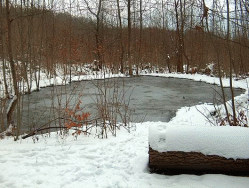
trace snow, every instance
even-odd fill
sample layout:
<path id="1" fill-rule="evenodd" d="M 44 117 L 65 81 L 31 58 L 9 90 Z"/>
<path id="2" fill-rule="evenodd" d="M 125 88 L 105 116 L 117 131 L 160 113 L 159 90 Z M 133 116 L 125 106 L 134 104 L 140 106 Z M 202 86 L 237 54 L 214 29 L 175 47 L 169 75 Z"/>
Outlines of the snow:
<path id="1" fill-rule="evenodd" d="M 111 74 L 113 73 L 104 74 L 98 73 L 100 74 L 96 74 L 78 75 L 72 76 L 72 81 L 76 81 L 91 80 L 96 79 L 94 80 L 101 79 L 105 79 L 119 77 L 124 77 L 124 75 L 122 74 Z M 58 74 L 60 75 L 50 79 L 49 78 L 45 78 L 41 80 L 40 83 L 40 87 L 45 87 L 53 85 L 64 85 L 69 83 L 69 76 L 65 76 L 62 74 Z M 33 83 L 32 86 L 33 86 L 31 90 L 33 90 L 32 91 L 36 89 L 35 87 L 35 83 Z M 43 76 L 45 77 L 45 75 Z"/>
<path id="2" fill-rule="evenodd" d="M 188 74 L 170 73 L 152 73 L 148 74 L 144 73 L 142 75 L 154 76 L 172 78 L 189 79 L 191 80 L 204 82 L 206 83 L 220 85 L 220 81 L 218 77 L 212 77 L 207 75 L 195 74 Z M 233 79 L 233 84 L 235 88 L 238 88 L 247 89 L 248 87 L 249 78 L 241 80 Z M 230 85 L 230 79 L 228 78 L 224 78 L 222 79 L 223 83 L 224 88 L 225 87 L 229 87 Z"/>
<path id="3" fill-rule="evenodd" d="M 7 114 L 8 114 L 10 110 L 12 105 L 15 101 L 16 99 L 17 101 L 17 96 L 15 95 L 11 100 L 11 101 L 8 106 L 6 113 Z"/>
<path id="4" fill-rule="evenodd" d="M 214 109 L 213 104 L 201 104 L 191 107 L 183 107 L 177 111 L 176 115 L 169 123 L 155 122 L 134 123 L 130 132 L 123 128 L 117 132 L 117 137 L 109 136 L 108 139 L 100 139 L 94 136 L 79 135 L 77 139 L 69 133 L 68 135 L 61 135 L 57 133 L 46 134 L 32 137 L 22 140 L 14 141 L 10 136 L 0 141 L 0 188 L 42 187 L 51 188 L 89 187 L 112 188 L 155 188 L 165 187 L 174 188 L 248 188 L 249 182 L 249 177 L 240 177 L 217 174 L 209 174 L 200 176 L 183 174 L 179 175 L 171 176 L 155 174 L 150 173 L 148 169 L 148 146 L 149 140 L 152 147 L 158 147 L 157 149 L 163 151 L 168 151 L 177 149 L 185 151 L 196 150 L 206 154 L 219 154 L 228 158 L 245 158 L 248 154 L 248 132 L 247 128 L 239 127 L 214 127 L 212 124 L 218 123 L 209 115 Z M 148 74 L 151 76 L 159 76 L 191 79 L 197 81 L 201 81 L 213 84 L 219 84 L 218 78 L 195 74 L 194 75 L 178 74 Z M 69 80 L 58 76 L 52 79 L 43 78 L 40 84 L 43 87 L 53 84 L 66 84 Z M 236 98 L 236 102 L 240 109 L 247 107 L 247 99 L 248 91 Z M 102 79 L 104 75 L 82 75 L 73 77 L 73 80 L 92 79 Z M 240 88 L 247 89 L 247 84 L 249 79 L 234 81 L 234 86 Z M 224 79 L 224 85 L 228 86 L 230 80 Z M 203 143 L 196 141 L 199 137 L 204 138 Z M 230 150 L 226 146 L 232 143 L 229 139 L 234 141 Z M 221 114 L 224 114 L 224 109 L 220 106 Z M 182 133 L 186 133 L 186 137 L 181 137 Z M 109 74 L 109 77 L 124 75 L 113 75 Z M 178 137 L 178 139 L 173 141 L 173 137 Z M 204 118 L 203 113 L 210 119 Z M 167 144 L 160 145 L 160 143 L 167 142 Z M 195 138 L 192 142 L 190 138 Z M 239 138 L 238 139 L 238 135 L 243 135 Z"/>
<path id="5" fill-rule="evenodd" d="M 226 158 L 241 159 L 247 159 L 249 156 L 249 148 L 248 150 L 249 142 L 249 129 L 245 127 L 216 126 L 177 126 L 167 125 L 163 124 L 150 125 L 149 138 L 150 147 L 154 150 L 161 152 L 173 151 L 194 152 L 199 152 L 205 155 L 216 155 L 221 156 Z"/>
<path id="6" fill-rule="evenodd" d="M 38 136 L 39 140 L 30 138 L 14 142 L 12 138 L 1 140 L 0 153 L 0 163 L 1 167 L 0 178 L 0 187 L 5 188 L 9 187 L 14 188 L 42 187 L 51 188 L 63 188 L 80 187 L 93 188 L 97 187 L 106 188 L 119 188 L 155 188 L 165 187 L 174 188 L 243 188 L 247 188 L 249 184 L 249 178 L 221 175 L 211 175 L 213 174 L 199 176 L 193 175 L 181 175 L 171 176 L 155 174 L 151 174 L 147 169 L 148 159 L 148 129 L 151 124 L 158 124 L 158 122 L 145 122 L 147 123 L 133 125 L 133 130 L 129 133 L 124 129 L 119 130 L 117 137 L 110 137 L 107 139 L 100 139 L 89 136 L 89 137 L 82 135 L 78 136 L 77 140 L 70 134 L 67 136 L 61 136 L 55 133 L 51 133 L 51 135 L 43 135 Z"/>

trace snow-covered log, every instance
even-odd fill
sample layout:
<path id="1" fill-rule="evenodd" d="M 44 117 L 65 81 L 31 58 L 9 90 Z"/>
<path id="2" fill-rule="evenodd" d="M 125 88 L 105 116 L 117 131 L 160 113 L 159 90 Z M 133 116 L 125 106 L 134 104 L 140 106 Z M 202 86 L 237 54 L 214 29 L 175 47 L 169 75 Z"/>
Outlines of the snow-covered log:
<path id="1" fill-rule="evenodd" d="M 149 137 L 149 165 L 152 171 L 159 171 L 169 173 L 217 173 L 249 175 L 249 128 L 241 127 L 232 127 L 228 126 L 224 127 L 207 126 L 201 127 L 197 126 L 174 126 L 162 124 L 154 126 L 150 126 Z"/>

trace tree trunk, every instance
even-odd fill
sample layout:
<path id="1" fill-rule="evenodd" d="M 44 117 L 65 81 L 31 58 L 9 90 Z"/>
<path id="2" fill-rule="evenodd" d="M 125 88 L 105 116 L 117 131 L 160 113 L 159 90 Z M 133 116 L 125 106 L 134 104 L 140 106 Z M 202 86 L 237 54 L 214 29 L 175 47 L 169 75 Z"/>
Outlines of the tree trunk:
<path id="1" fill-rule="evenodd" d="M 96 28 L 96 33 L 95 35 L 96 41 L 97 55 L 99 63 L 99 67 L 98 68 L 102 69 L 103 64 L 102 51 L 103 49 L 101 48 L 103 48 L 100 35 L 100 26 L 101 22 L 100 17 L 102 6 L 102 0 L 99 0 L 99 2 L 97 14 L 96 19 L 97 19 Z"/>
<path id="2" fill-rule="evenodd" d="M 119 0 L 117 0 L 118 15 L 119 23 L 119 27 L 120 31 L 119 35 L 120 49 L 120 54 L 121 52 L 119 59 L 120 57 L 120 71 L 123 75 L 124 71 L 124 66 L 123 59 L 124 53 L 123 38 L 123 32 L 122 25 L 121 14 L 120 9 Z"/>
<path id="3" fill-rule="evenodd" d="M 140 24 L 140 28 L 139 43 L 139 57 L 136 69 L 136 73 L 138 76 L 139 72 L 139 62 L 141 62 L 142 56 L 142 40 L 143 24 L 143 15 L 142 10 L 143 4 L 142 2 L 144 1 L 140 0 L 140 20 L 139 18 Z"/>
<path id="4" fill-rule="evenodd" d="M 232 75 L 233 69 L 233 61 L 231 53 L 231 49 L 229 39 L 230 41 L 230 19 L 229 0 L 226 0 L 227 6 L 227 46 L 229 55 L 230 63 L 230 88 L 232 99 L 231 98 L 232 102 L 233 119 L 233 123 L 230 122 L 230 125 L 235 125 L 233 126 L 237 125 L 236 110 L 234 96 L 233 83 L 232 79 L 233 79 Z"/>
<path id="5" fill-rule="evenodd" d="M 180 31 L 179 21 L 178 8 L 177 10 L 178 6 L 179 0 L 176 2 L 175 0 L 175 8 L 176 18 L 177 34 L 177 53 L 176 51 L 177 55 L 177 72 L 181 72 L 182 74 L 183 70 L 183 54 L 182 37 L 181 35 L 183 31 Z M 182 3 L 180 0 L 180 9 L 182 9 Z M 182 26 L 181 27 L 182 29 Z"/>
<path id="6" fill-rule="evenodd" d="M 23 0 L 21 0 L 21 4 L 20 11 L 21 12 L 20 17 L 19 36 L 20 34 L 20 43 L 21 59 L 21 67 L 22 67 L 21 71 L 22 71 L 21 73 L 24 78 L 25 81 L 27 85 L 28 91 L 28 93 L 32 92 L 30 91 L 30 87 L 27 72 L 28 74 L 27 68 L 28 64 L 27 63 L 27 58 L 25 61 L 25 54 L 27 54 L 28 54 L 28 51 L 25 53 L 24 50 L 25 49 L 24 44 L 25 44 L 24 39 L 24 29 L 23 18 L 24 20 L 23 11 Z M 30 34 L 28 34 L 28 37 L 30 37 Z M 19 26 L 19 23 L 18 24 Z"/>
<path id="7" fill-rule="evenodd" d="M 129 71 L 129 75 L 132 76 L 133 74 L 132 68 L 131 55 L 131 0 L 128 0 L 128 7 L 127 5 L 128 11 L 128 57 Z"/>
<path id="8" fill-rule="evenodd" d="M 6 67 L 5 54 L 4 43 L 5 45 L 4 38 L 4 34 L 2 30 L 1 31 L 1 37 L 0 39 L 2 44 L 1 47 L 1 53 L 2 51 L 1 57 L 3 62 L 2 66 L 3 74 L 4 85 L 5 91 L 5 97 L 8 98 L 9 98 L 8 85 L 7 86 L 6 71 Z M 4 10 L 3 12 L 2 0 L 0 0 L 0 17 L 2 21 L 3 17 L 4 17 L 3 14 Z M 3 27 L 3 22 L 1 21 L 0 26 L 1 30 Z"/>
<path id="9" fill-rule="evenodd" d="M 16 105 L 18 101 L 19 95 L 19 93 L 17 85 L 17 81 L 16 74 L 15 65 L 13 57 L 12 44 L 12 35 L 11 24 L 12 20 L 10 19 L 10 15 L 9 0 L 6 0 L 6 13 L 7 31 L 7 40 L 8 40 L 7 44 L 7 48 L 9 60 L 11 68 L 12 80 L 13 81 L 14 95 L 13 101 L 11 104 L 7 113 L 7 124 L 10 125 L 13 119 L 13 113 L 15 109 Z"/>
<path id="10" fill-rule="evenodd" d="M 69 71 L 70 77 L 69 75 L 70 79 L 69 77 L 69 83 L 73 82 L 72 81 L 72 71 L 71 73 L 72 69 L 72 17 L 71 13 L 72 15 L 71 11 L 72 7 L 71 8 L 72 4 L 71 0 L 70 1 L 70 21 L 69 36 Z"/>

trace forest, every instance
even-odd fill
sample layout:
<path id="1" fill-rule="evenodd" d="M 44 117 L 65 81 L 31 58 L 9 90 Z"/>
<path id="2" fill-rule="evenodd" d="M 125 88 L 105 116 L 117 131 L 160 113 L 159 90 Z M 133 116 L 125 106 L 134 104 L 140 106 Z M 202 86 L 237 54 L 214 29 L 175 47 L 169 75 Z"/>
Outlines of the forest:
<path id="1" fill-rule="evenodd" d="M 249 33 L 249 0 L 0 0 L 0 187 L 41 187 L 52 188 L 59 187 L 140 188 L 166 188 L 192 187 L 205 188 L 248 188 L 249 182 Z"/>
<path id="2" fill-rule="evenodd" d="M 220 77 L 247 76 L 249 69 L 249 42 L 248 38 L 249 16 L 249 3 L 245 0 L 228 0 L 224 1 L 212 0 L 115 0 L 108 1 L 104 0 L 71 0 L 65 1 L 41 0 L 1 0 L 0 9 L 0 57 L 2 76 L 1 83 L 3 84 L 4 98 L 10 98 L 24 92 L 20 85 L 26 85 L 25 93 L 31 93 L 32 82 L 35 81 L 36 89 L 40 90 L 40 75 L 43 70 L 49 78 L 56 76 L 56 69 L 62 69 L 65 75 L 70 75 L 70 83 L 73 68 L 87 65 L 96 71 L 109 70 L 114 73 L 123 73 L 129 75 L 139 74 L 139 70 L 147 69 L 158 72 L 204 73 L 211 74 L 208 66 L 213 64 L 214 70 L 212 74 Z M 8 117 L 8 125 L 11 121 L 11 111 L 14 111 L 15 103 L 9 110 Z"/>

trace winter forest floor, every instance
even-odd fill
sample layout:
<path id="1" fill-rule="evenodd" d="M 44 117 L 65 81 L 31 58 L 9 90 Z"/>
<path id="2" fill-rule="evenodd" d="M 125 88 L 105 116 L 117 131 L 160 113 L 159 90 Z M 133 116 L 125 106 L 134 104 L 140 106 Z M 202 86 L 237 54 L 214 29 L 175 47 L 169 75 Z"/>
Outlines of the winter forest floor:
<path id="1" fill-rule="evenodd" d="M 0 187 L 5 188 L 37 187 L 52 188 L 88 187 L 119 188 L 131 187 L 138 188 L 155 187 L 188 188 L 248 188 L 249 182 L 249 177 L 242 177 L 230 176 L 219 174 L 208 174 L 199 176 L 195 175 L 175 175 L 173 176 L 150 173 L 148 166 L 148 136 L 149 126 L 153 125 L 162 124 L 162 122 L 131 123 L 131 129 L 130 133 L 126 130 L 122 128 L 117 132 L 117 137 L 110 136 L 106 139 L 101 139 L 97 138 L 92 135 L 88 136 L 80 135 L 76 138 L 69 133 L 68 135 L 60 135 L 54 132 L 49 135 L 46 134 L 28 138 L 24 140 L 13 141 L 13 137 L 8 137 L 0 141 Z M 205 114 L 214 110 L 213 105 L 205 104 L 201 104 L 194 107 L 182 107 L 171 121 L 165 124 L 181 125 L 210 126 L 210 123 L 201 113 L 197 112 L 197 108 Z M 149 74 L 153 76 L 175 77 L 207 82 L 213 84 L 219 84 L 218 78 L 195 74 L 194 75 L 178 74 Z M 246 109 L 244 113 L 247 113 L 247 97 L 248 91 L 240 96 L 236 97 L 236 101 L 240 109 Z M 247 90 L 248 79 L 234 81 L 234 87 L 242 88 Z M 224 85 L 228 86 L 229 80 L 224 79 Z M 224 116 L 224 111 L 221 106 L 220 111 Z"/>

